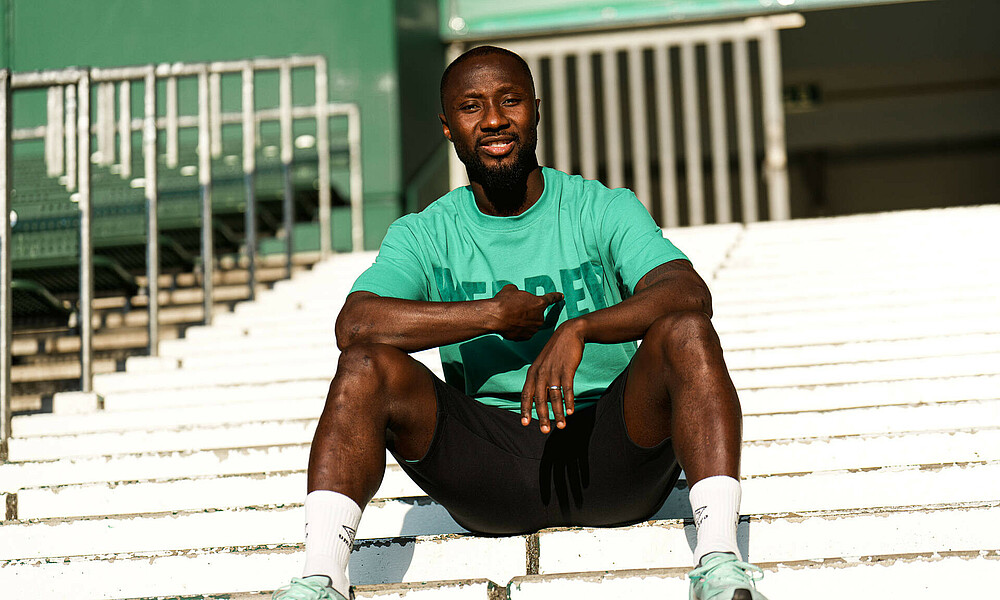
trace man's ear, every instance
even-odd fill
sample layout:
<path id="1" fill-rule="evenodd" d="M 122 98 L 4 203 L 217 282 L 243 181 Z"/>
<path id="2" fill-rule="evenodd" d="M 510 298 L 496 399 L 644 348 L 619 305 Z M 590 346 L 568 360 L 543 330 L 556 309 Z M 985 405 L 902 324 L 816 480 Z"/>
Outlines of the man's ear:
<path id="1" fill-rule="evenodd" d="M 444 136 L 450 141 L 452 140 L 450 129 L 444 114 L 439 114 L 439 119 L 441 123 Z"/>
<path id="2" fill-rule="evenodd" d="M 540 108 L 541 99 L 537 99 L 535 100 L 536 104 L 536 127 L 540 122 L 540 112 L 539 108 Z"/>

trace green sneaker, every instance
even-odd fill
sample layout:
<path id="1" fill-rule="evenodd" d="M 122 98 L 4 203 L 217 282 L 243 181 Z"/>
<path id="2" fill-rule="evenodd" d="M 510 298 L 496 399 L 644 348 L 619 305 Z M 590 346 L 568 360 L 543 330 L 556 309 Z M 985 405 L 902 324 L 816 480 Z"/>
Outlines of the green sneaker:
<path id="1" fill-rule="evenodd" d="M 701 565 L 688 573 L 691 583 L 689 600 L 768 600 L 756 590 L 755 582 L 763 577 L 763 571 L 758 566 L 739 561 L 734 554 L 717 552 L 706 555 L 701 561 Z"/>
<path id="2" fill-rule="evenodd" d="M 302 578 L 293 578 L 290 584 L 273 591 L 272 600 L 349 600 L 328 585 L 329 578 L 322 576 L 310 576 Z"/>

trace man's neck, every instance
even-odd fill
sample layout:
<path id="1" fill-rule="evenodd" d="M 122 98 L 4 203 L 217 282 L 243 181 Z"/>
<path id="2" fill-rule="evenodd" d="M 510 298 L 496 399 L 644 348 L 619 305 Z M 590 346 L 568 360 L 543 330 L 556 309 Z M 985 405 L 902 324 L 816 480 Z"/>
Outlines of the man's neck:
<path id="1" fill-rule="evenodd" d="M 488 189 L 478 182 L 471 182 L 471 186 L 478 209 L 484 214 L 491 216 L 517 216 L 529 210 L 540 198 L 544 189 L 544 180 L 540 167 L 536 167 L 529 173 L 524 187 L 524 191 L 513 198 L 498 197 L 498 193 Z"/>

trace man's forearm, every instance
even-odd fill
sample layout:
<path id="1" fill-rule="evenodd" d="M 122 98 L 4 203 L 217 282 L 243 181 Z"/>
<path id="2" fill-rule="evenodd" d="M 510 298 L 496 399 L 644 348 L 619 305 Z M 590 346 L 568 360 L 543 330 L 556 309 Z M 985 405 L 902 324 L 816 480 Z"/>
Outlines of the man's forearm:
<path id="1" fill-rule="evenodd" d="M 566 326 L 579 328 L 580 334 L 586 342 L 603 343 L 617 343 L 641 339 L 655 320 L 672 312 L 697 311 L 712 315 L 711 298 L 708 288 L 700 276 L 687 266 L 679 269 L 672 262 L 650 272 L 637 287 L 638 291 L 631 297 L 616 305 L 587 314 L 565 323 Z"/>
<path id="2" fill-rule="evenodd" d="M 336 333 L 338 346 L 342 349 L 352 344 L 362 342 L 387 344 L 408 352 L 412 352 L 460 342 L 491 332 L 491 326 L 495 318 L 487 301 L 439 302 L 417 301 L 378 296 L 367 292 L 356 292 L 349 297 L 337 320 Z"/>

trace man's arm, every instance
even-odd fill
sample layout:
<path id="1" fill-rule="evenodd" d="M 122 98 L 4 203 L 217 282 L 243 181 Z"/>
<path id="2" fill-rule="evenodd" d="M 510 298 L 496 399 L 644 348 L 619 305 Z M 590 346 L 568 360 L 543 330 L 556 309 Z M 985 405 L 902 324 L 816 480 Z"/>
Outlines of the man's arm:
<path id="1" fill-rule="evenodd" d="M 673 260 L 651 270 L 639 281 L 632 296 L 618 304 L 567 320 L 557 328 L 528 371 L 521 398 L 523 424 L 530 423 L 531 407 L 535 406 L 543 433 L 549 430 L 548 407 L 549 395 L 547 387 L 555 385 L 562 385 L 562 403 L 552 398 L 553 410 L 557 427 L 565 427 L 565 414 L 573 413 L 574 401 L 572 385 L 574 375 L 581 362 L 585 343 L 618 343 L 641 339 L 654 321 L 668 313 L 686 311 L 700 311 L 712 317 L 712 304 L 710 292 L 704 281 L 687 260 Z"/>
<path id="2" fill-rule="evenodd" d="M 562 299 L 562 294 L 556 292 L 538 296 L 519 290 L 513 285 L 506 285 L 491 299 L 456 302 L 430 302 L 384 297 L 368 292 L 358 291 L 349 295 L 337 319 L 335 330 L 339 349 L 343 349 L 355 343 L 380 343 L 390 345 L 406 352 L 412 352 L 459 342 L 490 333 L 497 333 L 508 339 L 516 341 L 528 339 L 542 327 L 546 308 Z"/>

